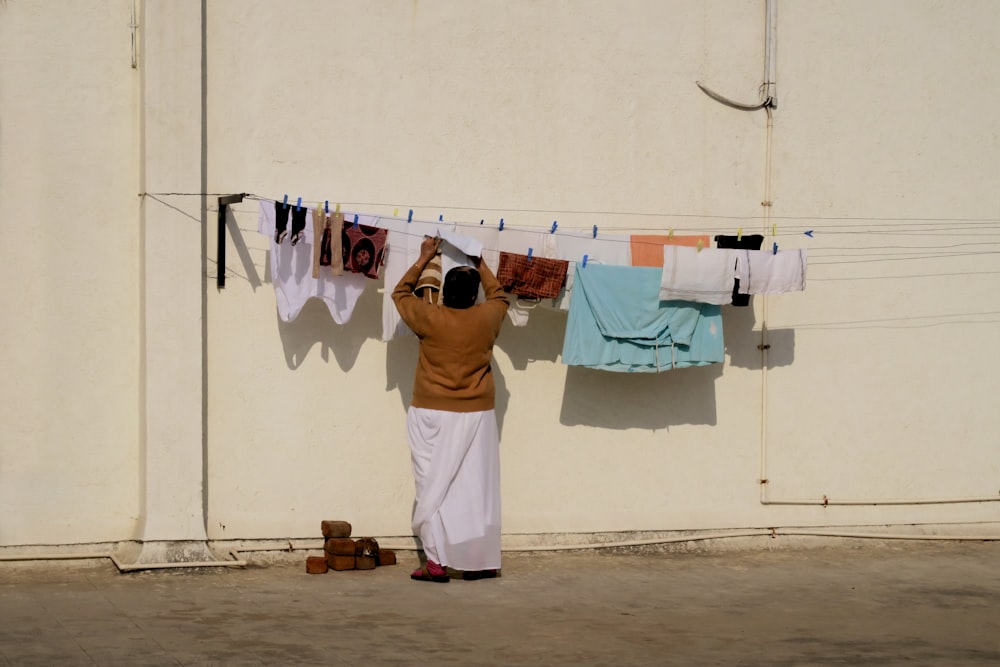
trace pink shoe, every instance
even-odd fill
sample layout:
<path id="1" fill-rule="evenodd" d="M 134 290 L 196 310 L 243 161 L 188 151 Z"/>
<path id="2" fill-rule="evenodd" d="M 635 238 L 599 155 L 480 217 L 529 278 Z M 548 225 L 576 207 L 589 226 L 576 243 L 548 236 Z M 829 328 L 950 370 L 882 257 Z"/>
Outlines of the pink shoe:
<path id="1" fill-rule="evenodd" d="M 421 581 L 428 581 L 440 583 L 446 583 L 451 580 L 445 569 L 435 562 L 428 560 L 426 565 L 414 571 L 411 575 L 411 579 Z"/>

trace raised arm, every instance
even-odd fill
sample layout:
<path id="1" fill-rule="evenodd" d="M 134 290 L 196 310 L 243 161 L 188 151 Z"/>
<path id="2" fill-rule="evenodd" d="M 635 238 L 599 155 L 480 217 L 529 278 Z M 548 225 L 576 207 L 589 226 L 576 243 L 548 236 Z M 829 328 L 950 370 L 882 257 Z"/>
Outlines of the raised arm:
<path id="1" fill-rule="evenodd" d="M 412 293 L 426 265 L 436 256 L 441 238 L 424 237 L 421 247 L 421 253 L 417 260 L 404 274 L 394 289 L 391 296 L 404 322 L 417 334 L 421 335 L 422 326 L 421 313 L 429 305 Z"/>

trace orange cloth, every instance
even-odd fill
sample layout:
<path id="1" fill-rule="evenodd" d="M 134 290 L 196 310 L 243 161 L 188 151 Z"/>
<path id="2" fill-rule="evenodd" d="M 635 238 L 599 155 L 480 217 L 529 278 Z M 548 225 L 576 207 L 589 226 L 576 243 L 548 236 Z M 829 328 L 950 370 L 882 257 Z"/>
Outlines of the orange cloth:
<path id="1" fill-rule="evenodd" d="M 632 266 L 638 266 L 662 268 L 664 259 L 663 246 L 670 245 L 697 247 L 700 240 L 703 248 L 708 248 L 710 241 L 708 235 L 674 235 L 671 239 L 670 235 L 631 235 L 630 240 Z"/>

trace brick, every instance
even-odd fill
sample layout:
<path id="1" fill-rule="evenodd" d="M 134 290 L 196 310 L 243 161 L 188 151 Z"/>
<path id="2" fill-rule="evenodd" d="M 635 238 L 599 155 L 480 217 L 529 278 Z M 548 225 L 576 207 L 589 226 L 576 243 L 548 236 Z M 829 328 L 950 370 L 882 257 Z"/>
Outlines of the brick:
<path id="1" fill-rule="evenodd" d="M 385 549 L 380 549 L 377 561 L 377 566 L 396 565 L 396 556 L 393 551 Z"/>
<path id="2" fill-rule="evenodd" d="M 327 554 L 326 560 L 329 567 L 335 571 L 354 570 L 356 565 L 356 560 L 354 556 L 336 555 Z"/>
<path id="3" fill-rule="evenodd" d="M 328 538 L 325 542 L 324 548 L 326 555 L 354 556 L 356 553 L 356 545 L 355 540 L 348 538 Z"/>
<path id="4" fill-rule="evenodd" d="M 356 569 L 361 570 L 368 570 L 375 569 L 376 565 L 376 561 L 374 556 L 367 556 L 363 555 L 355 557 Z"/>
<path id="5" fill-rule="evenodd" d="M 322 557 L 311 556 L 306 559 L 306 572 L 309 574 L 325 574 L 328 570 L 328 566 L 326 558 Z"/>
<path id="6" fill-rule="evenodd" d="M 352 528 L 351 524 L 345 521 L 331 520 L 325 520 L 321 522 L 321 530 L 324 538 L 347 538 L 351 536 Z"/>

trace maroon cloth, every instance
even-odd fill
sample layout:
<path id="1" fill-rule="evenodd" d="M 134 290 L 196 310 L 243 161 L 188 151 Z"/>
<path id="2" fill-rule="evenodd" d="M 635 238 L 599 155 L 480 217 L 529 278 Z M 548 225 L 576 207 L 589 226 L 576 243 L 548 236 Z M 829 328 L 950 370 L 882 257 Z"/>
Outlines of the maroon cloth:
<path id="1" fill-rule="evenodd" d="M 565 282 L 568 269 L 568 261 L 555 259 L 534 257 L 530 259 L 525 255 L 501 252 L 498 266 L 497 279 L 506 292 L 519 296 L 539 298 L 554 298 L 559 295 Z"/>
<path id="2" fill-rule="evenodd" d="M 362 225 L 355 226 L 353 222 L 344 222 L 342 234 L 342 247 L 344 270 L 352 272 L 361 273 L 372 279 L 378 278 L 378 272 L 383 262 L 387 233 L 385 229 Z"/>

